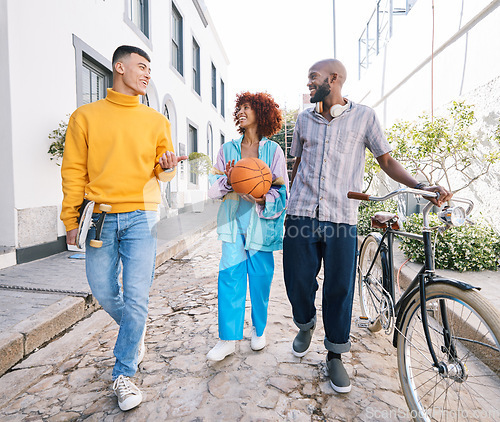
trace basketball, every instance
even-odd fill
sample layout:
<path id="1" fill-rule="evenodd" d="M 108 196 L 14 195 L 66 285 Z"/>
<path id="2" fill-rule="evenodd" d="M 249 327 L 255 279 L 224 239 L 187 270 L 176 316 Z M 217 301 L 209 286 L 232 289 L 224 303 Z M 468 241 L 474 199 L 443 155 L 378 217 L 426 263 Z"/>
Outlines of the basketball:
<path id="1" fill-rule="evenodd" d="M 264 161 L 257 158 L 250 157 L 241 159 L 234 165 L 231 175 L 231 184 L 235 192 L 242 194 L 249 194 L 256 198 L 260 198 L 268 192 L 272 183 L 272 176 L 269 168 Z"/>

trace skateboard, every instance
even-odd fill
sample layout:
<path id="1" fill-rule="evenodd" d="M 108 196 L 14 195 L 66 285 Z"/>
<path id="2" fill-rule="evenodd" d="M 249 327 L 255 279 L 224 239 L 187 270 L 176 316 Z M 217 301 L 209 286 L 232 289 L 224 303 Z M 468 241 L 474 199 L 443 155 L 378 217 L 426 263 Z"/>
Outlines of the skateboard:
<path id="1" fill-rule="evenodd" d="M 111 211 L 112 207 L 106 204 L 100 204 L 99 209 L 101 213 L 96 223 L 92 222 L 92 215 L 94 210 L 95 202 L 91 201 L 85 199 L 80 208 L 79 226 L 76 238 L 76 245 L 81 249 L 85 247 L 86 240 L 88 232 L 91 227 L 95 227 L 96 229 L 95 239 L 91 239 L 89 243 L 91 247 L 100 248 L 103 242 L 100 240 L 102 229 L 106 214 Z"/>

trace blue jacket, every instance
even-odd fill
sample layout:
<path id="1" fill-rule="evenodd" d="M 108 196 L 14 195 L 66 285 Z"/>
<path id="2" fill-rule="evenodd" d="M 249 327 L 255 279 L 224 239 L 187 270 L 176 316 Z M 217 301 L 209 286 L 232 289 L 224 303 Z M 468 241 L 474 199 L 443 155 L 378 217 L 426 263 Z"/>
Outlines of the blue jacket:
<path id="1" fill-rule="evenodd" d="M 265 162 L 271 170 L 273 183 L 270 190 L 265 196 L 266 200 L 265 205 L 253 204 L 249 225 L 247 231 L 245 249 L 249 250 L 272 251 L 282 249 L 283 233 L 286 204 L 288 196 L 288 177 L 284 153 L 277 143 L 264 137 L 259 144 L 259 158 Z M 219 209 L 217 220 L 217 232 L 220 240 L 232 243 L 236 242 L 237 230 L 237 224 L 235 216 L 241 198 L 239 194 L 235 193 L 227 182 L 227 178 L 224 173 L 227 162 L 233 160 L 237 161 L 241 159 L 241 146 L 243 136 L 238 139 L 224 144 L 220 148 L 215 165 L 210 174 L 210 180 L 211 186 L 208 193 L 209 198 L 222 199 L 222 203 Z"/>

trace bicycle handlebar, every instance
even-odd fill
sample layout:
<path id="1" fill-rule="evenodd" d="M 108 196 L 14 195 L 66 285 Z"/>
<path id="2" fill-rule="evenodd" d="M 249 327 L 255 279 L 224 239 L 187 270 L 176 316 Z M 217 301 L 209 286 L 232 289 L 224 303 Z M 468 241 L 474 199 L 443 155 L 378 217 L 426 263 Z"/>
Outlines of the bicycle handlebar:
<path id="1" fill-rule="evenodd" d="M 407 193 L 418 195 L 429 198 L 435 198 L 439 196 L 439 194 L 435 192 L 431 192 L 423 190 L 410 188 L 402 188 L 391 192 L 384 196 L 380 197 L 369 195 L 365 193 L 355 192 L 349 191 L 346 196 L 350 199 L 364 200 L 369 201 L 384 201 L 400 194 Z M 470 214 L 474 206 L 473 202 L 465 198 L 453 197 L 452 200 L 458 202 L 468 204 L 468 207 L 465 213 L 466 215 Z"/>

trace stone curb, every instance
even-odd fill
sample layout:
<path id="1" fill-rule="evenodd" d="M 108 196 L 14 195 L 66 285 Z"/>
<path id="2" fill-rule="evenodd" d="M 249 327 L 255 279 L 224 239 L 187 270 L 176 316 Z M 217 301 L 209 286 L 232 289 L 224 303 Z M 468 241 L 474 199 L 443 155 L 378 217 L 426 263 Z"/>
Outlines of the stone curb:
<path id="1" fill-rule="evenodd" d="M 156 262 L 156 268 L 177 254 L 195 243 L 200 238 L 202 234 L 216 227 L 217 224 L 215 219 L 200 228 L 192 231 L 186 235 L 180 236 L 173 240 L 162 245 L 159 245 L 157 249 Z"/>
<path id="2" fill-rule="evenodd" d="M 100 307 L 90 294 L 90 301 L 80 297 L 68 296 L 38 312 L 26 320 L 19 323 L 0 335 L 0 377 L 2 375 L 36 349 L 42 346 L 93 312 Z M 157 246 L 156 268 L 169 259 L 196 242 L 202 234 L 216 227 L 216 219 L 185 235 L 180 236 L 164 244 Z"/>

